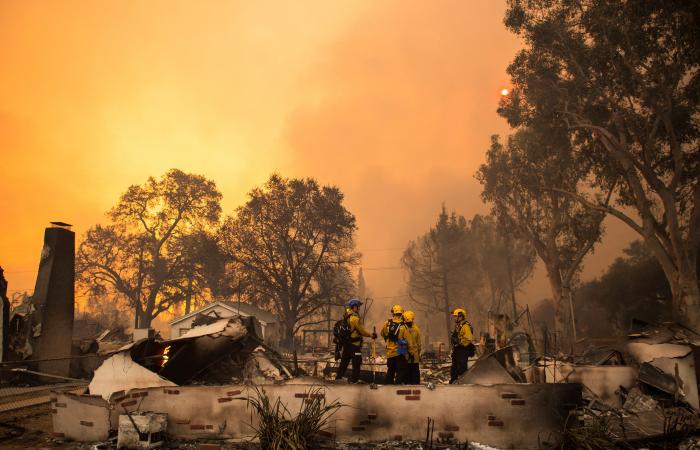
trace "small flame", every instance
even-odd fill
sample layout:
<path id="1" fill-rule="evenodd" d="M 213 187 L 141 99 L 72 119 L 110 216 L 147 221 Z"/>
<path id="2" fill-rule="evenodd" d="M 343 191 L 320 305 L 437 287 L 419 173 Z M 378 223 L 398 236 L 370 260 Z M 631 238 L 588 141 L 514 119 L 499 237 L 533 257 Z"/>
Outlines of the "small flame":
<path id="1" fill-rule="evenodd" d="M 170 346 L 166 346 L 163 351 L 162 359 L 161 363 L 161 367 L 165 366 L 169 359 L 170 348 L 172 348 Z"/>

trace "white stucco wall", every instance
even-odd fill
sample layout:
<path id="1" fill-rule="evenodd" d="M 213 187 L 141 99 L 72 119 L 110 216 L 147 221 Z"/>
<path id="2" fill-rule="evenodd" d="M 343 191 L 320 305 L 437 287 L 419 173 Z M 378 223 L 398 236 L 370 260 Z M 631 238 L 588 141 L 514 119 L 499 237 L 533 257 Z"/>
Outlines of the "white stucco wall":
<path id="1" fill-rule="evenodd" d="M 570 409 L 581 401 L 581 384 L 556 384 L 442 385 L 431 390 L 423 386 L 381 386 L 373 390 L 367 385 L 324 385 L 315 387 L 327 401 L 339 400 L 344 406 L 330 419 L 328 432 L 338 440 L 352 442 L 383 441 L 389 439 L 420 440 L 425 438 L 427 416 L 435 420 L 435 437 L 452 437 L 461 441 L 468 439 L 503 448 L 536 449 L 542 440 L 554 442 Z M 126 393 L 114 393 L 109 403 L 100 398 L 61 394 L 56 395 L 53 418 L 54 430 L 59 435 L 78 440 L 106 438 L 107 430 L 116 428 L 118 417 L 124 411 L 152 411 L 168 414 L 167 434 L 176 438 L 250 439 L 257 420 L 246 399 L 257 394 L 252 386 L 232 385 L 228 386 L 184 386 L 133 390 Z M 261 386 L 274 402 L 277 397 L 292 411 L 298 411 L 301 403 L 307 399 L 313 385 L 291 384 Z M 86 422 L 102 432 L 85 436 Z"/>

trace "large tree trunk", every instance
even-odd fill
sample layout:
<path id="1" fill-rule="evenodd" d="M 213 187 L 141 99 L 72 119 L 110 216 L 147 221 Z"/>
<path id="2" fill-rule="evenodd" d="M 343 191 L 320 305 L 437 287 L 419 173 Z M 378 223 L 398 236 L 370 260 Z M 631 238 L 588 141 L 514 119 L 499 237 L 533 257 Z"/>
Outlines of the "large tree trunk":
<path id="1" fill-rule="evenodd" d="M 677 262 L 677 274 L 674 278 L 678 281 L 672 283 L 671 287 L 674 298 L 674 316 L 681 322 L 700 333 L 700 288 L 697 270 L 697 249 L 691 248 L 681 248 L 676 251 L 674 255 Z M 684 242 L 685 246 L 689 247 L 694 244 Z"/>
<path id="2" fill-rule="evenodd" d="M 557 343 L 556 350 L 566 349 L 570 343 L 570 327 L 568 326 L 567 299 L 568 299 L 566 289 L 562 282 L 558 269 L 554 267 L 547 267 L 547 276 L 550 283 L 555 310 L 555 322 L 554 324 Z"/>
<path id="3" fill-rule="evenodd" d="M 669 284 L 672 294 L 672 314 L 675 319 L 692 329 L 700 332 L 700 291 L 697 270 L 697 252 L 692 249 L 679 249 L 681 254 L 673 248 L 668 248 L 664 246 L 657 236 L 652 234 L 651 236 L 643 236 L 645 243 L 660 265 Z"/>
<path id="4" fill-rule="evenodd" d="M 700 224 L 695 220 L 696 208 L 700 208 L 700 188 L 696 185 L 692 199 L 691 219 L 688 228 L 684 231 L 679 218 L 681 215 L 677 206 L 681 201 L 675 187 L 670 186 L 655 174 L 654 168 L 641 163 L 648 170 L 640 171 L 634 166 L 632 153 L 610 133 L 601 133 L 601 141 L 610 154 L 622 167 L 625 181 L 634 201 L 634 207 L 642 220 L 640 225 L 628 216 L 617 210 L 613 210 L 613 214 L 641 235 L 647 245 L 661 265 L 673 293 L 673 311 L 675 319 L 695 330 L 700 330 L 700 294 L 698 290 L 697 258 Z M 649 198 L 649 192 L 660 200 L 664 220 L 659 220 L 655 217 L 652 207 L 653 203 Z"/>
<path id="5" fill-rule="evenodd" d="M 284 329 L 282 341 L 282 347 L 286 349 L 291 351 L 296 349 L 294 337 L 294 328 L 296 324 L 296 319 L 291 313 L 285 317 L 284 325 Z"/>
<path id="6" fill-rule="evenodd" d="M 140 311 L 140 316 L 138 320 L 138 324 L 137 328 L 150 328 L 152 320 L 155 307 L 157 292 L 153 288 L 146 299 L 146 304 L 144 309 Z"/>
<path id="7" fill-rule="evenodd" d="M 185 301 L 185 315 L 189 314 L 191 309 L 192 287 L 193 282 L 193 278 L 191 275 L 188 280 L 188 284 Z"/>
<path id="8" fill-rule="evenodd" d="M 573 353 L 573 345 L 576 341 L 577 337 L 573 301 L 573 295 L 569 280 L 566 280 L 562 286 L 562 306 L 565 312 L 564 315 L 566 317 L 565 322 L 566 330 L 563 334 L 570 345 Z"/>
<path id="9" fill-rule="evenodd" d="M 685 324 L 696 332 L 700 332 L 700 289 L 698 285 L 697 275 L 689 273 L 679 273 L 676 279 L 671 284 L 671 289 L 674 299 L 674 307 L 673 312 L 675 317 L 681 322 Z"/>
<path id="10" fill-rule="evenodd" d="M 147 328 L 145 329 L 151 328 L 152 321 L 152 317 L 151 313 L 144 313 L 141 320 L 140 321 L 140 328 Z"/>
<path id="11" fill-rule="evenodd" d="M 135 328 L 150 328 L 152 320 L 152 311 L 144 311 L 139 308 L 135 309 Z"/>

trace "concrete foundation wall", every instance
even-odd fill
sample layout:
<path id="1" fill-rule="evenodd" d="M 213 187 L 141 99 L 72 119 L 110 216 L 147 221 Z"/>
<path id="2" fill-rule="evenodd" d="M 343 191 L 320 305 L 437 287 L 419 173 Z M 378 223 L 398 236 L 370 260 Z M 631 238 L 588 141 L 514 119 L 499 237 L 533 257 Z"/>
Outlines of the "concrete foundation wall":
<path id="1" fill-rule="evenodd" d="M 504 384 L 500 385 L 442 385 L 430 390 L 423 386 L 381 386 L 377 389 L 353 385 L 331 385 L 319 386 L 327 401 L 339 400 L 344 405 L 331 420 L 330 437 L 347 442 L 367 442 L 394 439 L 425 439 L 428 416 L 435 420 L 434 436 L 476 441 L 503 448 L 537 448 L 541 442 L 556 440 L 556 433 L 561 430 L 569 410 L 581 401 L 581 384 Z M 64 408 L 54 408 L 54 431 L 74 440 L 85 440 L 85 422 L 101 421 L 93 429 L 117 428 L 119 414 L 125 410 L 168 413 L 168 434 L 180 438 L 251 438 L 258 420 L 246 399 L 257 394 L 251 386 L 233 385 L 229 386 L 192 386 L 135 390 L 126 394 L 118 393 L 111 398 L 108 419 L 103 412 L 96 414 L 95 400 L 90 403 L 61 394 L 57 396 L 56 402 L 66 404 Z M 287 384 L 262 386 L 272 401 L 279 397 L 292 412 L 297 411 L 308 396 L 311 385 Z M 98 408 L 107 411 L 106 404 Z"/>
<path id="2" fill-rule="evenodd" d="M 72 439 L 77 441 L 92 442 L 103 441 L 108 438 L 112 423 L 110 419 L 111 408 L 108 402 L 98 396 L 80 395 L 68 393 L 52 393 L 51 400 L 53 431 L 53 436 Z M 117 425 L 118 421 L 113 423 Z"/>

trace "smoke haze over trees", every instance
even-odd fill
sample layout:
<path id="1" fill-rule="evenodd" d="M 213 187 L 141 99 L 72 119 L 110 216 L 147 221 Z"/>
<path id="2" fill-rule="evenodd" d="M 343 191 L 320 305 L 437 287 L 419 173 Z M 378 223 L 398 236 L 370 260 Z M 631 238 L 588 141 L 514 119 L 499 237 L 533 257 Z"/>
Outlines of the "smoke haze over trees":
<path id="1" fill-rule="evenodd" d="M 601 277 L 581 284 L 575 291 L 577 324 L 579 329 L 585 336 L 600 337 L 615 335 L 623 335 L 628 332 L 632 317 L 652 323 L 672 320 L 672 293 L 660 265 L 643 243 L 635 240 L 624 252 L 624 256 L 617 258 Z"/>
<path id="2" fill-rule="evenodd" d="M 604 272 L 601 276 L 589 281 L 579 283 L 574 287 L 575 309 L 578 330 L 583 336 L 592 337 L 624 336 L 628 333 L 632 318 L 636 318 L 652 323 L 672 320 L 672 293 L 661 267 L 645 245 L 640 241 L 633 241 L 624 251 L 624 255 L 616 259 Z M 551 299 L 543 299 L 532 308 L 532 319 L 538 329 L 546 326 L 549 330 L 554 324 L 554 305 Z"/>
<path id="3" fill-rule="evenodd" d="M 593 210 L 612 215 L 637 232 L 661 266 L 672 290 L 675 317 L 696 329 L 700 328 L 700 291 L 697 274 L 698 252 L 700 245 L 700 124 L 698 120 L 700 96 L 700 53 L 696 50 L 700 37 L 700 5 L 696 2 L 655 1 L 631 2 L 562 1 L 545 3 L 528 0 L 510 0 L 505 19 L 507 27 L 525 41 L 525 48 L 517 55 L 508 69 L 513 85 L 511 93 L 502 103 L 500 111 L 513 127 L 527 127 L 550 118 L 566 127 L 573 141 L 595 145 L 579 145 L 574 148 L 590 165 L 590 188 L 602 195 L 595 199 L 570 190 L 567 195 Z M 599 201 L 610 190 L 614 192 L 613 204 Z"/>
<path id="4" fill-rule="evenodd" d="M 401 261 L 407 275 L 408 299 L 429 317 L 439 313 L 444 321 L 444 336 L 449 336 L 453 326 L 451 311 L 457 307 L 466 307 L 471 317 L 483 319 L 488 311 L 498 311 L 504 298 L 514 299 L 515 291 L 531 274 L 534 266 L 534 253 L 527 243 L 517 239 L 507 239 L 490 218 L 478 216 L 469 221 L 454 212 L 449 213 L 443 205 L 435 225 L 425 234 L 408 243 Z"/>
<path id="5" fill-rule="evenodd" d="M 200 285 L 203 279 L 200 269 L 206 266 L 199 258 L 204 254 L 192 250 L 196 236 L 217 225 L 221 210 L 220 203 L 221 195 L 213 182 L 203 177 L 173 169 L 158 179 L 151 177 L 142 185 L 131 185 L 109 213 L 111 224 L 91 227 L 77 249 L 76 268 L 78 282 L 97 298 L 104 298 L 105 294 L 124 296 L 135 313 L 135 327 L 150 328 L 151 321 L 161 313 L 192 297 L 196 282 Z"/>
<path id="6" fill-rule="evenodd" d="M 363 254 L 364 277 L 379 301 L 375 312 L 406 292 L 398 262 L 408 241 L 430 230 L 440 199 L 464 215 L 473 230 L 474 213 L 490 214 L 479 197 L 482 187 L 471 176 L 485 160 L 490 135 L 500 134 L 503 152 L 521 151 L 530 170 L 524 183 L 538 177 L 543 152 L 553 160 L 567 153 L 581 172 L 579 184 L 546 188 L 576 201 L 582 218 L 606 213 L 606 237 L 575 271 L 561 270 L 565 298 L 580 279 L 598 275 L 632 238 L 639 238 L 659 265 L 672 291 L 674 318 L 698 329 L 700 321 L 697 268 L 700 235 L 698 127 L 698 2 L 649 0 L 645 2 L 541 1 L 420 2 L 412 0 L 363 3 L 347 0 L 330 3 L 313 0 L 314 9 L 289 3 L 273 9 L 252 5 L 235 15 L 236 24 L 274 23 L 275 37 L 246 26 L 230 26 L 228 8 L 215 3 L 175 7 L 127 8 L 118 3 L 70 10 L 47 4 L 41 11 L 11 0 L 6 7 L 17 26 L 1 27 L 0 52 L 7 63 L 0 84 L 4 106 L 0 121 L 7 168 L 4 211 L 8 218 L 0 243 L 12 295 L 32 289 L 36 266 L 36 229 L 49 218 L 70 221 L 81 236 L 90 228 L 82 255 L 117 269 L 124 292 L 133 292 L 138 271 L 148 280 L 130 308 L 148 309 L 148 291 L 158 277 L 139 224 L 100 223 L 102 215 L 126 187 L 163 173 L 171 165 L 216 181 L 229 213 L 247 201 L 246 193 L 278 170 L 294 178 L 315 177 L 320 185 L 340 186 L 344 206 L 357 218 L 356 244 Z M 164 282 L 155 304 L 187 312 L 214 298 L 259 299 L 250 288 L 258 281 L 236 260 L 221 252 L 224 243 L 216 225 L 206 225 L 164 245 L 163 261 L 172 268 L 172 282 Z M 491 276 L 484 275 L 476 294 L 479 306 L 511 311 L 511 289 L 495 254 Z M 531 302 L 550 294 L 540 263 L 531 282 L 521 285 L 521 301 Z M 105 278 L 100 281 L 81 270 L 83 287 L 92 285 L 91 299 L 127 296 Z M 335 286 L 351 285 L 349 272 L 325 271 L 317 282 Z M 249 54 L 276 55 L 248 65 Z M 157 28 L 150 25 L 153 12 L 164 19 Z M 313 323 L 325 314 L 321 307 L 307 319 Z M 514 230 L 501 216 L 493 217 L 496 224 Z M 324 18 L 321 27 L 298 25 Z M 70 54 L 74 65 L 54 56 Z M 573 304 L 577 313 L 585 315 L 585 305 Z M 127 68 L 123 73 L 103 69 L 118 66 Z M 143 323 L 150 323 L 153 315 L 143 312 Z"/>
<path id="7" fill-rule="evenodd" d="M 504 146 L 495 136 L 487 153 L 487 162 L 476 175 L 484 187 L 482 198 L 493 205 L 493 214 L 505 223 L 509 231 L 530 243 L 543 263 L 550 283 L 555 310 L 555 326 L 565 342 L 570 342 L 573 337 L 573 319 L 571 312 L 573 307 L 572 288 L 581 267 L 583 259 L 600 239 L 604 214 L 589 209 L 561 191 L 578 192 L 579 186 L 588 173 L 587 166 L 577 159 L 568 136 L 559 128 L 542 126 L 538 129 L 523 128 L 510 137 Z"/>

